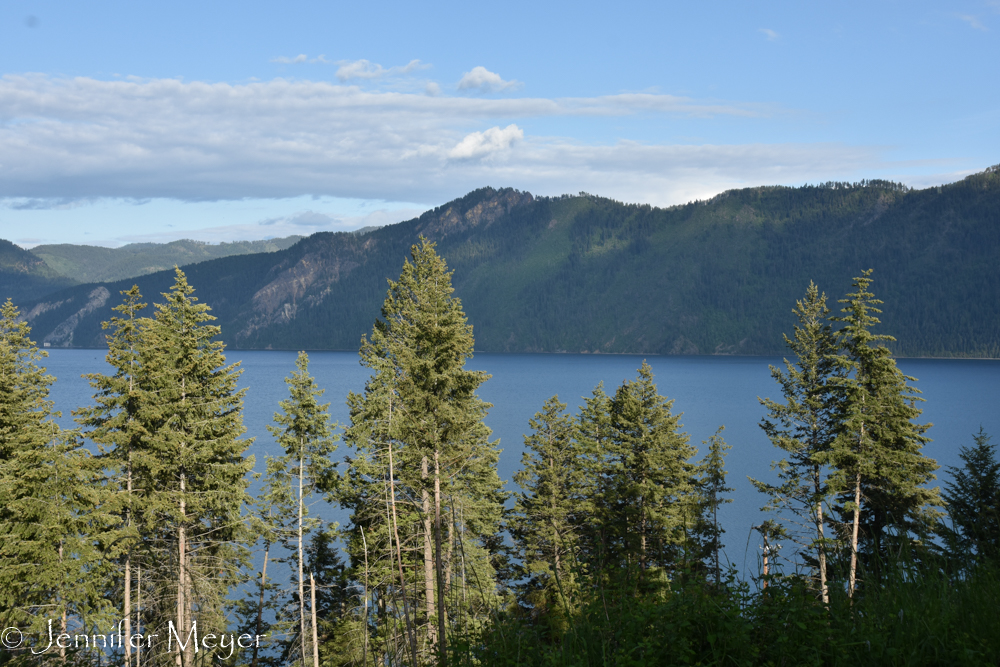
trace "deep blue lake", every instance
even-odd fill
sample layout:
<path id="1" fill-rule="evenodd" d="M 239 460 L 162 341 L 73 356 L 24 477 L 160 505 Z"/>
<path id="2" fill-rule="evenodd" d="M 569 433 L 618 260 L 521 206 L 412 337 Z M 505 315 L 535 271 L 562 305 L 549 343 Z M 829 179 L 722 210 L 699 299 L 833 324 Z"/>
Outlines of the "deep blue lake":
<path id="1" fill-rule="evenodd" d="M 769 375 L 769 364 L 781 364 L 780 358 L 700 356 L 696 357 L 649 357 L 660 393 L 674 400 L 673 411 L 683 413 L 681 421 L 692 442 L 698 445 L 725 424 L 724 438 L 732 446 L 727 463 L 734 502 L 720 508 L 728 559 L 739 567 L 756 563 L 757 543 L 749 534 L 751 526 L 760 521 L 763 500 L 746 478 L 771 479 L 770 463 L 777 453 L 757 425 L 764 414 L 757 397 L 781 398 L 778 386 Z M 528 421 L 554 393 L 574 411 L 602 380 L 609 395 L 626 379 L 634 378 L 644 357 L 628 355 L 512 354 L 478 354 L 467 366 L 493 375 L 480 389 L 480 397 L 494 405 L 486 421 L 503 451 L 499 461 L 500 475 L 513 489 L 512 476 L 519 468 Z M 981 426 L 1000 439 L 1000 360 L 970 360 L 901 359 L 898 364 L 904 372 L 919 379 L 915 386 L 923 392 L 923 422 L 934 423 L 928 434 L 933 440 L 924 450 L 942 466 L 959 465 L 958 448 L 972 443 L 972 435 Z M 248 388 L 244 418 L 248 435 L 256 439 L 249 452 L 256 456 L 258 470 L 263 468 L 263 455 L 280 453 L 265 427 L 288 392 L 283 380 L 294 367 L 296 353 L 279 351 L 230 351 L 228 360 L 243 362 L 242 386 Z M 81 374 L 107 371 L 103 350 L 54 350 L 46 362 L 49 372 L 58 378 L 50 393 L 66 427 L 72 426 L 71 410 L 91 402 L 91 389 Z M 346 396 L 349 391 L 362 392 L 367 375 L 354 352 L 313 352 L 309 369 L 326 392 L 333 418 L 343 423 L 347 420 Z M 313 510 L 328 520 L 344 522 L 346 518 L 334 507 L 317 507 Z M 938 478 L 941 484 L 949 478 L 943 467 Z"/>

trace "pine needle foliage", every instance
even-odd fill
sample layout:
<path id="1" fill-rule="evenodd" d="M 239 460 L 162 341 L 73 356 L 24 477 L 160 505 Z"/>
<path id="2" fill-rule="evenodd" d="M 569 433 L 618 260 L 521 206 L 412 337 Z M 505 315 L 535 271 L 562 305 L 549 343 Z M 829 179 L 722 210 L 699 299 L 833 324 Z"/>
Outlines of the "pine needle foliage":
<path id="1" fill-rule="evenodd" d="M 699 513 L 694 464 L 690 461 L 696 453 L 686 433 L 680 431 L 680 414 L 672 414 L 673 401 L 660 395 L 654 382 L 651 367 L 644 361 L 635 380 L 626 381 L 618 388 L 610 402 L 610 436 L 600 458 L 601 465 L 595 507 L 595 519 L 601 523 L 607 564 L 631 576 L 639 587 L 664 579 L 670 569 L 680 564 L 686 557 L 689 533 L 696 525 Z"/>
<path id="2" fill-rule="evenodd" d="M 837 358 L 845 377 L 837 379 L 837 435 L 829 452 L 821 460 L 832 467 L 830 486 L 839 498 L 839 511 L 850 548 L 848 591 L 855 591 L 858 557 L 865 557 L 869 578 L 880 577 L 879 562 L 888 562 L 890 550 L 911 535 L 926 536 L 940 515 L 932 508 L 941 504 L 938 489 L 925 486 L 935 478 L 936 462 L 921 453 L 930 424 L 913 423 L 922 412 L 917 406 L 919 391 L 907 383 L 917 381 L 899 370 L 885 343 L 894 340 L 891 336 L 873 333 L 871 329 L 880 323 L 878 318 L 880 301 L 869 290 L 871 269 L 855 279 L 854 290 L 841 300 L 843 315 L 832 319 L 844 325 L 838 333 L 843 351 Z"/>
<path id="3" fill-rule="evenodd" d="M 946 548 L 953 560 L 966 566 L 991 561 L 1000 562 L 1000 462 L 997 458 L 996 445 L 990 442 L 990 436 L 980 427 L 979 432 L 973 435 L 974 445 L 961 447 L 959 455 L 964 464 L 960 467 L 949 466 L 948 471 L 952 477 L 941 497 L 946 501 L 950 525 L 942 524 L 938 530 L 945 539 Z"/>
<path id="4" fill-rule="evenodd" d="M 581 505 L 580 490 L 587 486 L 578 447 L 574 420 L 565 411 L 567 406 L 553 395 L 528 423 L 533 433 L 524 437 L 525 451 L 522 457 L 522 468 L 513 478 L 521 490 L 515 494 L 515 504 L 508 526 L 522 559 L 521 567 L 527 580 L 521 587 L 521 597 L 537 617 L 549 623 L 554 636 L 563 633 L 579 601 L 579 525 Z"/>
<path id="5" fill-rule="evenodd" d="M 103 507 L 104 493 L 99 481 L 99 467 L 88 451 L 80 446 L 79 432 L 62 430 L 54 420 L 58 415 L 47 395 L 54 380 L 39 364 L 45 355 L 29 337 L 31 328 L 20 319 L 18 309 L 8 300 L 0 309 L 0 623 L 20 628 L 24 635 L 46 636 L 49 622 L 56 632 L 107 622 L 113 616 L 106 601 L 100 542 L 111 526 Z M 64 660 L 68 654 L 63 649 L 58 656 Z M 24 644 L 21 651 L 35 646 Z"/>
<path id="6" fill-rule="evenodd" d="M 383 308 L 370 337 L 361 339 L 361 363 L 374 372 L 363 393 L 348 395 L 352 421 L 345 438 L 357 453 L 350 461 L 341 501 L 352 512 L 347 538 L 355 580 L 367 580 L 381 617 L 369 647 L 380 645 L 386 660 L 406 659 L 412 664 L 446 660 L 449 639 L 462 636 L 485 623 L 497 605 L 497 584 L 490 538 L 498 533 L 505 495 L 496 468 L 499 453 L 483 420 L 490 405 L 479 398 L 475 391 L 490 376 L 464 368 L 473 351 L 473 336 L 459 300 L 452 296 L 451 274 L 429 240 L 413 246 L 398 281 L 390 281 Z"/>
<path id="7" fill-rule="evenodd" d="M 287 654 L 305 665 L 311 656 L 311 625 L 306 601 L 307 573 L 305 561 L 306 539 L 321 523 L 319 519 L 309 516 L 309 503 L 314 494 L 336 485 L 335 465 L 329 456 L 335 451 L 339 438 L 330 422 L 329 403 L 318 403 L 325 390 L 318 387 L 308 368 L 309 360 L 306 352 L 299 352 L 295 370 L 285 380 L 291 396 L 280 402 L 281 411 L 274 415 L 274 425 L 267 428 L 285 452 L 283 456 L 266 458 L 265 503 L 270 519 L 268 527 L 275 537 L 265 536 L 265 542 L 275 539 L 293 554 L 291 580 L 296 587 L 294 614 L 296 633 L 286 649 Z"/>
<path id="8" fill-rule="evenodd" d="M 247 473 L 253 466 L 253 457 L 244 457 L 251 440 L 243 439 L 242 402 L 245 390 L 237 390 L 238 364 L 226 365 L 219 327 L 209 324 L 213 319 L 207 305 L 199 303 L 182 270 L 176 269 L 174 285 L 156 309 L 155 317 L 144 324 L 139 358 L 146 394 L 137 416 L 146 430 L 142 449 L 147 455 L 139 482 L 144 491 L 137 518 L 149 552 L 155 556 L 158 566 L 149 573 L 149 630 L 166 636 L 168 619 L 186 637 L 196 619 L 201 626 L 226 627 L 224 615 L 229 587 L 239 580 L 241 567 L 246 563 L 245 526 L 241 513 L 247 501 Z M 192 658 L 189 654 L 182 654 L 185 667 Z M 158 660 L 172 661 L 174 656 L 157 656 Z"/>
<path id="9" fill-rule="evenodd" d="M 791 524 L 785 526 L 786 533 L 805 550 L 807 563 L 816 568 L 816 589 L 827 600 L 827 552 L 833 547 L 825 531 L 829 513 L 826 506 L 831 494 L 825 462 L 828 458 L 838 429 L 838 406 L 834 384 L 845 377 L 845 365 L 839 363 L 840 344 L 829 321 L 830 313 L 825 297 L 811 281 L 804 296 L 792 311 L 797 320 L 793 339 L 784 336 L 785 344 L 795 356 L 795 362 L 784 359 L 785 371 L 771 365 L 771 374 L 780 387 L 785 401 L 780 403 L 767 398 L 759 399 L 768 414 L 760 423 L 773 445 L 785 453 L 785 457 L 771 464 L 779 479 L 777 484 L 766 483 L 750 478 L 755 487 L 770 498 L 764 510 L 782 513 Z"/>

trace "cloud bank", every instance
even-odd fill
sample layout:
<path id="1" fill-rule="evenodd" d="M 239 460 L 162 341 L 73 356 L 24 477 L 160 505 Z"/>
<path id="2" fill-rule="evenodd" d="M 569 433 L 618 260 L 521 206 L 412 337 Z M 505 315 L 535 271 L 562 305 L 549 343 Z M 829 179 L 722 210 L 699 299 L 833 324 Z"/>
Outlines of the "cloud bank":
<path id="1" fill-rule="evenodd" d="M 625 200 L 663 205 L 711 195 L 725 188 L 767 183 L 823 180 L 880 166 L 879 149 L 836 144 L 656 145 L 625 141 L 602 145 L 586 144 L 568 137 L 534 136 L 522 129 L 530 118 L 603 117 L 656 114 L 666 117 L 760 117 L 778 113 L 760 105 L 707 103 L 683 97 L 641 93 L 582 98 L 487 98 L 415 93 L 365 91 L 355 86 L 283 79 L 238 85 L 166 79 L 111 81 L 6 75 L 0 78 L 0 196 L 31 200 L 115 197 L 139 199 L 161 197 L 191 201 L 319 195 L 435 204 L 482 185 L 512 186 L 547 195 L 586 190 Z M 345 76 L 373 76 L 379 66 L 354 60 Z"/>

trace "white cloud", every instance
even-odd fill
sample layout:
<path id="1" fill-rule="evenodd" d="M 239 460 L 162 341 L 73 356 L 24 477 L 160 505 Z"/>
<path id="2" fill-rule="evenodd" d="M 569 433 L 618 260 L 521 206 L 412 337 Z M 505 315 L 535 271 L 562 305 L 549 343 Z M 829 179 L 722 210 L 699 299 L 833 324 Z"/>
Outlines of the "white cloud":
<path id="1" fill-rule="evenodd" d="M 566 137 L 525 136 L 516 120 L 545 117 L 616 117 L 640 114 L 698 117 L 755 117 L 784 113 L 765 106 L 702 102 L 688 98 L 645 93 L 583 98 L 504 98 L 429 96 L 420 92 L 373 92 L 322 82 L 276 80 L 239 85 L 159 79 L 135 82 L 5 75 L 0 78 L 0 197 L 15 201 L 117 197 L 138 200 L 151 197 L 195 201 L 322 195 L 435 205 L 485 184 L 509 185 L 541 194 L 588 191 L 628 201 L 669 204 L 743 185 L 868 177 L 883 166 L 880 149 L 839 144 L 663 145 L 622 142 L 592 146 Z"/>
<path id="2" fill-rule="evenodd" d="M 477 90 L 483 92 L 499 92 L 507 90 L 519 88 L 522 84 L 516 80 L 506 81 L 502 79 L 499 75 L 486 69 L 485 67 L 477 66 L 470 71 L 464 74 L 456 87 L 460 90 Z"/>
<path id="3" fill-rule="evenodd" d="M 493 127 L 481 132 L 473 132 L 466 136 L 448 153 L 448 157 L 455 159 L 466 159 L 485 156 L 509 149 L 516 142 L 524 137 L 524 132 L 513 123 L 505 128 Z"/>
<path id="4" fill-rule="evenodd" d="M 428 82 L 425 88 L 425 94 L 431 96 L 439 96 L 442 92 L 440 85 L 434 82 Z"/>
<path id="5" fill-rule="evenodd" d="M 759 31 L 765 35 L 768 41 L 775 41 L 779 39 L 779 34 L 775 31 L 771 29 L 765 28 L 760 28 Z"/>
<path id="6" fill-rule="evenodd" d="M 330 61 L 322 54 L 314 58 L 310 58 L 305 54 L 300 54 L 294 57 L 279 56 L 271 60 L 271 62 L 282 64 L 295 64 L 308 63 L 312 64 L 319 63 L 329 63 Z"/>
<path id="7" fill-rule="evenodd" d="M 978 17 L 970 15 L 958 15 L 959 19 L 967 23 L 974 29 L 982 31 L 988 31 L 988 28 L 980 21 Z"/>
<path id="8" fill-rule="evenodd" d="M 379 64 L 364 59 L 353 61 L 338 61 L 339 68 L 335 74 L 340 81 L 345 81 L 356 78 L 361 79 L 375 79 L 387 76 L 396 76 L 408 74 L 412 72 L 430 67 L 419 60 L 411 60 L 407 65 L 384 68 Z"/>

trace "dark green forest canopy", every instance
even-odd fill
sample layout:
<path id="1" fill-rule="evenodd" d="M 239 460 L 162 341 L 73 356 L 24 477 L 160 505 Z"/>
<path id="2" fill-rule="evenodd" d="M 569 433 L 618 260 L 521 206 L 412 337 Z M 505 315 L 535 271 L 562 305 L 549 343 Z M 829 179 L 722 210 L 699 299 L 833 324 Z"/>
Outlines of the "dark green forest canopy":
<path id="1" fill-rule="evenodd" d="M 949 185 L 916 191 L 884 180 L 796 187 L 771 186 L 729 191 L 708 200 L 664 209 L 618 202 L 586 194 L 546 199 L 510 189 L 483 188 L 413 219 L 362 235 L 320 232 L 278 252 L 217 259 L 186 267 L 187 275 L 218 317 L 230 348 L 355 349 L 377 314 L 387 283 L 421 233 L 434 242 L 454 272 L 454 286 L 475 329 L 477 350 L 500 352 L 589 352 L 659 354 L 783 354 L 781 333 L 792 330 L 791 306 L 812 279 L 826 294 L 843 295 L 858 272 L 873 267 L 874 288 L 887 305 L 880 330 L 895 336 L 894 353 L 910 356 L 1000 356 L 1000 263 L 1000 166 Z M 173 274 L 162 272 L 103 285 L 80 285 L 20 303 L 37 337 L 53 346 L 103 346 L 100 326 L 119 291 L 138 282 L 144 294 L 155 295 L 168 289 Z"/>

